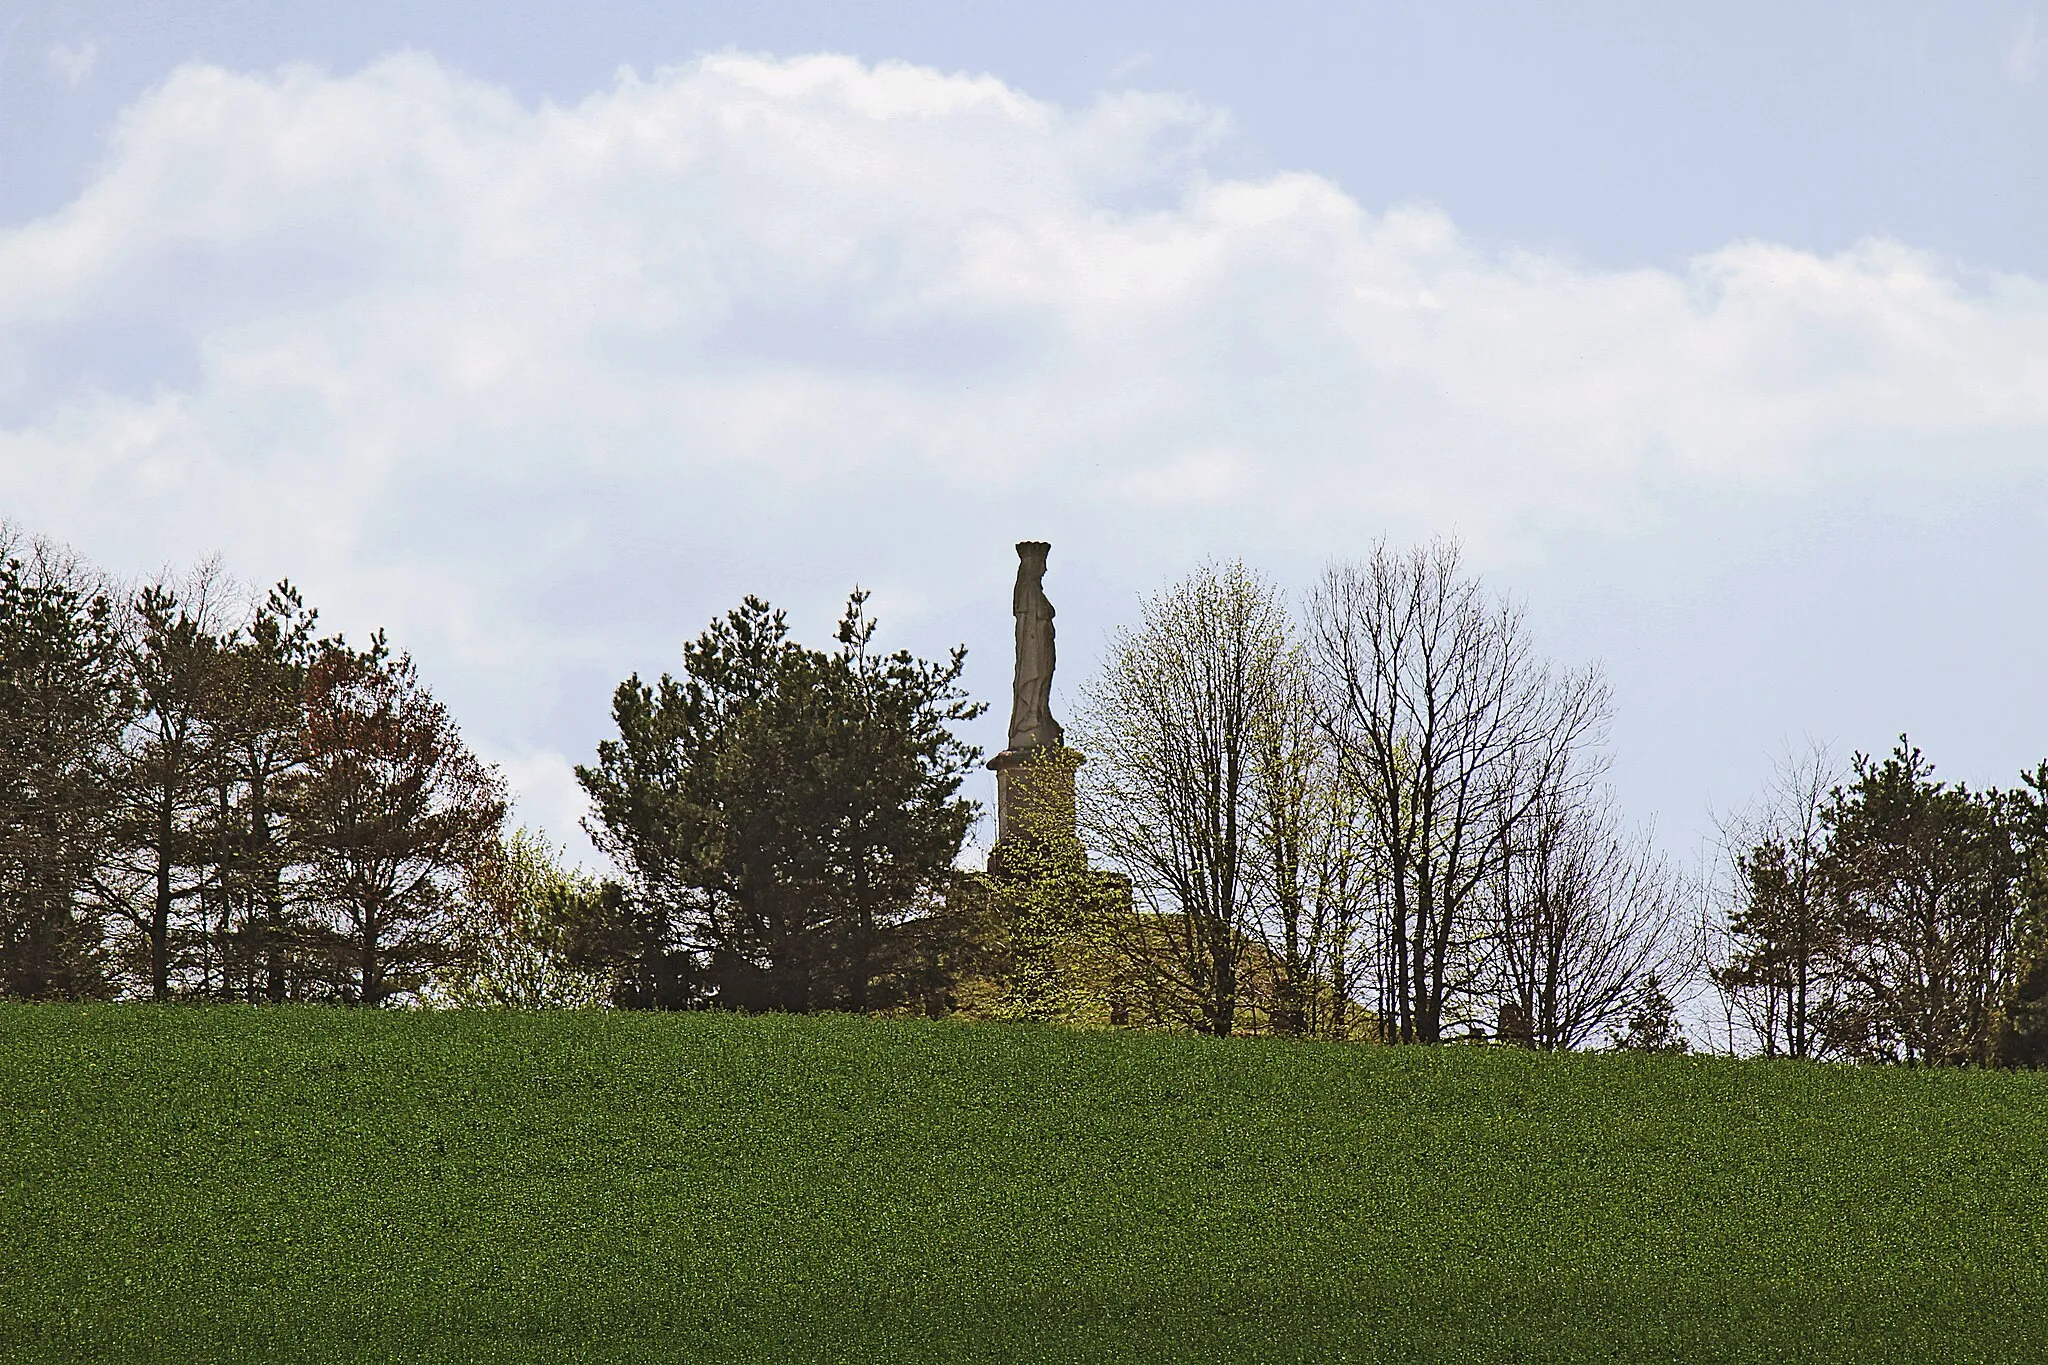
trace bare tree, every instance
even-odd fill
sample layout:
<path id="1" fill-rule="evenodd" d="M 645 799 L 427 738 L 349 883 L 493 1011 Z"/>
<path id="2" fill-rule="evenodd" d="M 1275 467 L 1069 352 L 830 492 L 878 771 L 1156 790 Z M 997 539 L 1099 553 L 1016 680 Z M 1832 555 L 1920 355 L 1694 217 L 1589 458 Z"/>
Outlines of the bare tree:
<path id="1" fill-rule="evenodd" d="M 1381 1034 L 1401 1042 L 1438 1042 L 1482 1000 L 1489 935 L 1484 890 L 1506 853 L 1508 833 L 1522 826 L 1540 801 L 1555 798 L 1582 751 L 1596 747 L 1609 713 L 1608 692 L 1596 668 L 1560 675 L 1535 657 L 1520 611 L 1465 573 L 1455 544 L 1440 542 L 1403 554 L 1381 545 L 1365 563 L 1332 565 L 1310 599 L 1310 643 L 1324 723 L 1364 801 L 1379 906 L 1373 970 Z"/>
<path id="2" fill-rule="evenodd" d="M 1541 1049 L 1561 1050 L 1583 1046 L 1620 1021 L 1651 979 L 1668 983 L 1688 975 L 1692 967 L 1678 883 L 1646 834 L 1624 835 L 1605 801 L 1562 792 L 1539 801 L 1505 843 L 1500 871 L 1491 880 L 1494 973 L 1502 1021 L 1514 1021 L 1512 1040 Z"/>
<path id="3" fill-rule="evenodd" d="M 1207 565 L 1143 603 L 1141 625 L 1114 636 L 1107 667 L 1087 689 L 1074 732 L 1091 761 L 1082 771 L 1082 829 L 1090 843 L 1129 877 L 1142 912 L 1133 923 L 1133 950 L 1146 956 L 1164 977 L 1165 996 L 1196 1029 L 1222 1036 L 1236 1027 L 1242 974 L 1254 936 L 1259 763 L 1289 655 L 1287 614 L 1279 590 L 1238 563 Z"/>

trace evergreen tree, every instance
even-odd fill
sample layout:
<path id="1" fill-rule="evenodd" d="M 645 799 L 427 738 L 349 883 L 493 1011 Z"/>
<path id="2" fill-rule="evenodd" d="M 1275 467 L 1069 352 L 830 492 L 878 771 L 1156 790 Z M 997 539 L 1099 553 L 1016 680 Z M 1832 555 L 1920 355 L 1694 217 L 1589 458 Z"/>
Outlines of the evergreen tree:
<path id="1" fill-rule="evenodd" d="M 122 640 L 108 596 L 86 589 L 57 557 L 38 546 L 28 562 L 12 557 L 0 564 L 0 996 L 74 998 L 101 994 L 106 988 L 100 924 L 88 892 L 104 856 L 113 815 L 111 767 L 131 696 L 122 669 Z"/>
<path id="2" fill-rule="evenodd" d="M 274 587 L 249 624 L 223 648 L 213 751 L 211 827 L 219 866 L 205 893 L 213 941 L 219 953 L 218 991 L 229 998 L 278 1003 L 306 995 L 320 974 L 309 950 L 311 934 L 294 896 L 289 873 L 298 859 L 287 796 L 306 763 L 305 700 L 311 662 L 323 650 L 341 642 L 315 640 L 316 614 L 287 580 Z"/>
<path id="3" fill-rule="evenodd" d="M 2048 762 L 2023 775 L 2022 788 L 2007 794 L 2007 822 L 2014 841 L 2016 860 L 2015 895 L 2018 913 L 2005 971 L 2006 986 L 1995 1031 L 1992 1060 L 2003 1066 L 2048 1067 Z"/>
<path id="4" fill-rule="evenodd" d="M 1829 834 L 1825 870 L 1842 928 L 1841 972 L 1852 999 L 1837 1014 L 1837 1027 L 1854 1030 L 1853 1052 L 1932 1065 L 1987 1061 L 2009 957 L 2014 921 L 2014 847 L 1999 796 L 1935 780 L 1932 765 L 1902 736 L 1894 751 L 1881 762 L 1855 755 L 1852 783 L 1835 791 L 1824 814 Z"/>
<path id="5" fill-rule="evenodd" d="M 1829 1041 L 1828 1025 L 1837 1016 L 1835 966 L 1845 946 L 1837 901 L 1828 895 L 1819 872 L 1819 846 L 1802 846 L 1771 832 L 1734 856 L 1741 899 L 1727 926 L 1734 952 L 1714 974 L 1716 985 L 1744 1002 L 1765 1056 L 1783 1055 L 1802 1059 L 1823 1056 Z"/>
<path id="6" fill-rule="evenodd" d="M 592 887 L 555 888 L 544 895 L 544 910 L 552 941 L 560 943 L 565 962 L 573 969 L 602 976 L 612 981 L 610 1003 L 617 1008 L 675 1010 L 698 1007 L 706 1003 L 702 965 L 685 934 L 686 927 L 658 903 L 608 879 Z"/>
<path id="7" fill-rule="evenodd" d="M 577 769 L 595 809 L 592 836 L 631 875 L 631 892 L 616 898 L 612 942 L 638 941 L 659 954 L 683 948 L 701 955 L 716 1003 L 746 1009 L 880 1008 L 903 1003 L 903 977 L 919 960 L 907 925 L 940 910 L 975 807 L 956 793 L 978 754 L 954 736 L 950 726 L 980 713 L 957 689 L 965 651 L 941 663 L 874 651 L 864 592 L 855 591 L 837 631 L 837 651 L 814 651 L 791 641 L 784 615 L 753 596 L 685 648 L 683 680 L 665 674 L 652 686 L 632 676 L 616 690 L 613 712 L 620 736 L 599 745 L 597 764 Z"/>
<path id="8" fill-rule="evenodd" d="M 1614 1040 L 1614 1048 L 1618 1051 L 1683 1054 L 1689 1051 L 1689 1044 L 1678 1022 L 1674 1004 L 1664 989 L 1658 975 L 1653 972 L 1643 981 L 1627 1017 L 1625 1031 Z"/>
<path id="9" fill-rule="evenodd" d="M 162 580 L 144 587 L 133 600 L 126 666 L 136 702 L 113 774 L 115 812 L 108 855 L 93 875 L 93 886 L 110 917 L 125 926 L 135 961 L 133 973 L 151 999 L 162 1001 L 171 995 L 173 967 L 183 951 L 201 939 L 204 925 L 193 924 L 191 913 L 220 865 L 211 824 L 216 722 L 220 712 L 223 640 L 210 626 L 210 575 L 203 572 L 193 584 L 190 604 Z"/>

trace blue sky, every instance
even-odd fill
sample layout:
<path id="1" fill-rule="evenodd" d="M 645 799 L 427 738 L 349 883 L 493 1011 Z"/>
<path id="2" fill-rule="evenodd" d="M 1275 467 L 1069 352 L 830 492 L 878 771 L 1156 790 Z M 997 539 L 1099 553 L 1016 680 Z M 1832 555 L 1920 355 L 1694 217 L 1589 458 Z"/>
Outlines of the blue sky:
<path id="1" fill-rule="evenodd" d="M 1996 782 L 2048 755 L 2040 589 L 2048 563 L 2048 32 L 2036 5 L 574 5 L 16 5 L 0 8 L 0 514 L 131 575 L 216 553 L 247 580 L 290 574 L 340 627 L 390 626 L 521 792 L 523 815 L 566 837 L 577 806 L 566 768 L 591 750 L 617 677 L 674 665 L 678 643 L 747 590 L 778 600 L 819 640 L 851 582 L 871 586 L 886 635 L 930 652 L 967 640 L 978 693 L 1004 696 L 1011 540 L 1051 538 L 1066 689 L 1141 594 L 1208 554 L 1239 555 L 1292 585 L 1374 541 L 1457 533 L 1491 581 L 1522 596 L 1551 655 L 1604 661 L 1618 697 L 1615 781 L 1626 808 L 1684 855 L 1804 736 L 1870 749 L 1909 729 L 1947 774 Z"/>

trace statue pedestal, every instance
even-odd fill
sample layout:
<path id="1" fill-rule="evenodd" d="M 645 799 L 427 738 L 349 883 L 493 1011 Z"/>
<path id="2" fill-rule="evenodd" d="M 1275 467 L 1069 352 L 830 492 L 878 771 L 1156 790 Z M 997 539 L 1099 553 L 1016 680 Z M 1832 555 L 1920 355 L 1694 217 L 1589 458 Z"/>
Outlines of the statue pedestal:
<path id="1" fill-rule="evenodd" d="M 1077 751 L 1058 744 L 1003 751 L 986 764 L 997 776 L 997 839 L 989 860 L 990 871 L 1000 877 L 1024 847 L 1079 851 L 1076 824 L 1076 771 L 1086 759 Z"/>

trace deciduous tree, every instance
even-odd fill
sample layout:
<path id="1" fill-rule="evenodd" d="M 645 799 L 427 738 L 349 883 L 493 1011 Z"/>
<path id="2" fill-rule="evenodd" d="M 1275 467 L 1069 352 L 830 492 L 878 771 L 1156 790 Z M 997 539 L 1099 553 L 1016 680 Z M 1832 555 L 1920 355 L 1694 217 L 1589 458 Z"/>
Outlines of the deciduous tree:
<path id="1" fill-rule="evenodd" d="M 391 654 L 381 634 L 362 652 L 334 643 L 321 650 L 307 672 L 303 768 L 289 780 L 289 802 L 305 866 L 306 894 L 324 913 L 340 993 L 346 1001 L 372 1006 L 417 989 L 454 951 L 449 910 L 464 874 L 493 851 L 506 810 L 502 779 L 468 750 L 446 708 L 431 696 L 408 656 Z"/>
<path id="2" fill-rule="evenodd" d="M 1295 756 L 1269 754 L 1292 661 L 1286 607 L 1277 589 L 1234 562 L 1208 565 L 1143 602 L 1140 624 L 1113 637 L 1106 667 L 1087 688 L 1074 731 L 1090 760 L 1084 771 L 1082 818 L 1087 840 L 1129 879 L 1145 915 L 1133 924 L 1138 949 L 1162 976 L 1187 1023 L 1203 1032 L 1228 1036 L 1236 1025 L 1244 966 L 1257 934 L 1261 761 L 1294 762 Z M 1296 786 L 1269 791 L 1271 798 L 1293 800 Z M 1274 783 L 1297 784 L 1297 775 L 1274 771 Z M 1278 833 L 1284 843 L 1296 836 L 1283 823 Z"/>
<path id="3" fill-rule="evenodd" d="M 1383 545 L 1364 563 L 1331 566 L 1310 599 L 1310 644 L 1324 721 L 1363 803 L 1378 902 L 1372 966 L 1381 1031 L 1393 1042 L 1439 1042 L 1457 1023 L 1481 1024 L 1490 941 L 1486 889 L 1510 847 L 1510 839 L 1582 764 L 1583 752 L 1598 744 L 1609 713 L 1608 691 L 1595 668 L 1561 674 L 1537 658 L 1519 610 L 1465 573 L 1456 545 L 1443 542 L 1403 554 Z"/>
<path id="4" fill-rule="evenodd" d="M 1373 892 L 1359 790 L 1319 721 L 1311 676 L 1302 649 L 1292 643 L 1275 674 L 1271 705 L 1257 731 L 1254 779 L 1255 927 L 1271 980 L 1270 1027 L 1277 1034 L 1349 1036 L 1353 957 Z"/>
<path id="5" fill-rule="evenodd" d="M 1506 834 L 1500 867 L 1487 883 L 1493 941 L 1489 946 L 1502 1018 L 1518 1020 L 1512 1039 L 1540 1049 L 1581 1048 L 1612 1028 L 1637 1001 L 1649 980 L 1669 981 L 1691 969 L 1692 958 L 1676 881 L 1646 835 L 1627 836 L 1605 802 L 1568 784 L 1526 812 L 1521 827 Z"/>
<path id="6" fill-rule="evenodd" d="M 452 961 L 436 975 L 427 997 L 432 1004 L 460 1008 L 560 1009 L 589 1007 L 609 1002 L 615 994 L 615 971 L 579 966 L 570 960 L 568 939 L 574 919 L 572 907 L 602 895 L 598 879 L 565 866 L 562 855 L 538 835 L 522 827 L 470 865 L 454 907 L 455 951 Z"/>

